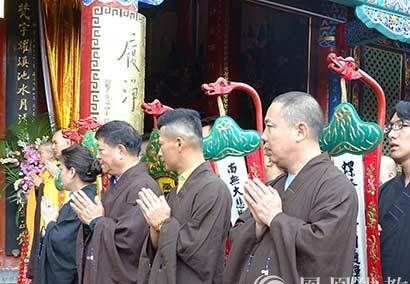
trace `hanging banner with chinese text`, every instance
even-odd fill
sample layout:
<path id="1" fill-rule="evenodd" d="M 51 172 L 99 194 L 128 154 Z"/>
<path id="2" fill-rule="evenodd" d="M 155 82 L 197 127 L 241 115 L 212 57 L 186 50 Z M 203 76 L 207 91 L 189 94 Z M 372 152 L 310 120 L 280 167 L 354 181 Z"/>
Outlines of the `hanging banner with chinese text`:
<path id="1" fill-rule="evenodd" d="M 364 178 L 363 159 L 363 155 L 343 154 L 332 158 L 334 163 L 347 177 L 351 181 L 355 188 L 358 196 L 358 204 L 359 204 L 357 220 L 357 226 L 356 247 L 354 256 L 353 271 L 353 279 L 362 280 L 357 283 L 367 283 L 365 282 L 360 282 L 366 280 L 368 275 L 367 270 L 366 241 L 366 231 L 365 208 Z"/>
<path id="2" fill-rule="evenodd" d="M 83 6 L 82 25 L 82 48 L 83 52 L 81 60 L 82 75 L 81 90 L 81 97 L 82 107 L 80 112 L 81 118 L 90 115 L 102 123 L 117 119 L 125 120 L 132 124 L 138 131 L 143 132 L 143 114 L 140 107 L 144 99 L 145 57 L 145 32 L 146 20 L 144 16 L 138 13 L 134 5 L 122 6 L 117 3 L 104 4 L 95 2 L 88 6 Z"/>
<path id="3" fill-rule="evenodd" d="M 31 0 L 16 0 L 15 5 L 10 5 L 7 21 L 7 37 L 8 46 L 7 67 L 7 124 L 9 125 L 22 119 L 28 116 L 34 116 L 37 112 L 37 52 L 38 45 L 37 38 L 37 1 Z"/>
<path id="4" fill-rule="evenodd" d="M 244 185 L 248 178 L 246 163 L 244 157 L 233 157 L 231 156 L 215 162 L 217 164 L 218 172 L 220 177 L 227 185 L 230 191 L 232 198 L 231 223 L 234 225 L 239 215 L 243 213 L 247 208 L 244 197 Z"/>
<path id="5" fill-rule="evenodd" d="M 38 33 L 37 18 L 38 9 L 36 0 L 15 0 L 12 5 L 6 5 L 7 29 L 7 49 L 6 72 L 6 116 L 7 128 L 28 116 L 32 116 L 36 115 L 38 111 L 37 98 L 37 67 Z M 6 230 L 5 234 L 6 238 L 6 255 L 19 255 L 21 248 L 16 238 L 25 228 L 24 216 L 17 216 L 17 204 L 8 200 L 9 196 L 15 193 L 14 188 L 6 188 Z"/>

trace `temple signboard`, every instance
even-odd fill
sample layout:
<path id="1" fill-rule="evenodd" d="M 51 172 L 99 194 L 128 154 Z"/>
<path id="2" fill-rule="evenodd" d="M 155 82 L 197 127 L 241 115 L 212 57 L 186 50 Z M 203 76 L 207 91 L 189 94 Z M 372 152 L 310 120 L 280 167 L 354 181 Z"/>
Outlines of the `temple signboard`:
<path id="1" fill-rule="evenodd" d="M 356 16 L 369 28 L 374 28 L 382 34 L 387 37 L 394 40 L 398 40 L 405 43 L 410 43 L 410 0 L 331 0 L 331 1 L 350 6 L 354 6 Z"/>

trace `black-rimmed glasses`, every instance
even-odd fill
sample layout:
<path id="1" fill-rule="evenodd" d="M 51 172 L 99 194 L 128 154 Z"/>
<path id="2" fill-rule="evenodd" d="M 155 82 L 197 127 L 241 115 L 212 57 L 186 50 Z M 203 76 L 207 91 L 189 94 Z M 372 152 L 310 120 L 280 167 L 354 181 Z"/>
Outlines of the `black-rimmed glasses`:
<path id="1" fill-rule="evenodd" d="M 391 130 L 397 131 L 398 130 L 403 129 L 401 128 L 410 126 L 410 122 L 409 121 L 405 121 L 401 119 L 391 123 L 387 124 L 384 129 L 384 134 L 389 134 Z"/>

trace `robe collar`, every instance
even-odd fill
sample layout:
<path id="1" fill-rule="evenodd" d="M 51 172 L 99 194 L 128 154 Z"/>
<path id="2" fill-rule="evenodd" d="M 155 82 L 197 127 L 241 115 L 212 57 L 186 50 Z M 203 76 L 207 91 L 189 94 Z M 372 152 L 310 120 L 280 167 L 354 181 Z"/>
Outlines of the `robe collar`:
<path id="1" fill-rule="evenodd" d="M 294 179 L 290 184 L 285 192 L 284 188 L 287 175 L 286 173 L 277 178 L 281 178 L 280 179 L 275 186 L 278 188 L 275 188 L 279 191 L 282 198 L 288 198 L 288 196 L 293 196 L 304 183 L 312 178 L 312 173 L 308 170 L 315 166 L 324 162 L 328 162 L 331 163 L 328 153 L 325 152 L 313 158 L 303 166 Z"/>
<path id="2" fill-rule="evenodd" d="M 194 185 L 196 178 L 201 174 L 207 171 L 212 172 L 212 170 L 209 164 L 210 163 L 206 161 L 202 163 L 198 166 L 198 167 L 194 169 L 183 185 L 178 192 L 177 196 L 181 199 L 184 195 L 187 189 L 188 188 Z"/>
<path id="3" fill-rule="evenodd" d="M 136 176 L 146 172 L 146 168 L 144 164 L 143 163 L 139 163 L 135 165 L 126 170 L 124 173 L 122 173 L 120 177 L 115 184 L 111 185 L 108 190 L 109 191 L 113 194 L 113 198 L 114 200 L 119 196 L 122 191 L 117 189 L 124 185 L 124 183 L 130 182 L 129 181 L 129 179 L 133 179 Z"/>

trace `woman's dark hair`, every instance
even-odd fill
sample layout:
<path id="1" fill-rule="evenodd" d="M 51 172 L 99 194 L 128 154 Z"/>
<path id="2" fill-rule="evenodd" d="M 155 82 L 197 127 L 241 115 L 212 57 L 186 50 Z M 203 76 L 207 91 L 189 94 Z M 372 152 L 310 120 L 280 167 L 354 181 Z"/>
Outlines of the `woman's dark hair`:
<path id="1" fill-rule="evenodd" d="M 95 182 L 98 175 L 102 172 L 100 164 L 93 156 L 90 150 L 78 144 L 75 144 L 63 150 L 60 160 L 68 169 L 74 168 L 80 179 L 84 182 Z"/>

